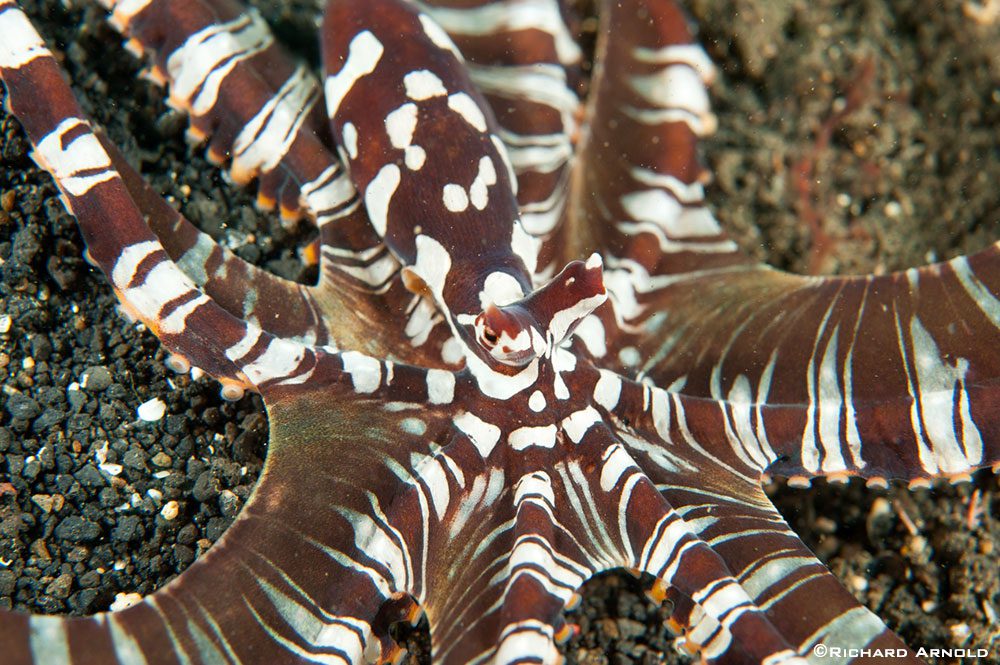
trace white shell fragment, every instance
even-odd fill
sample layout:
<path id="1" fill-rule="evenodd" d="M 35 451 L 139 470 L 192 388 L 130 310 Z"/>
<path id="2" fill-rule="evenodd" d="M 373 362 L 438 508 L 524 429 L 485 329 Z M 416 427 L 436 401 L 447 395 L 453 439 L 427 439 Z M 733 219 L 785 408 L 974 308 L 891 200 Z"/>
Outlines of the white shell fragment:
<path id="1" fill-rule="evenodd" d="M 111 612 L 118 612 L 129 608 L 141 602 L 143 598 L 139 593 L 128 593 L 120 592 L 116 594 L 115 599 L 109 608 Z"/>
<path id="2" fill-rule="evenodd" d="M 155 398 L 141 404 L 137 409 L 137 414 L 140 419 L 147 422 L 154 422 L 162 419 L 165 414 L 166 409 L 166 405 L 160 398 Z"/>
<path id="3" fill-rule="evenodd" d="M 167 521 L 171 521 L 177 517 L 179 513 L 179 505 L 177 501 L 171 500 L 166 503 L 160 511 L 160 515 Z"/>

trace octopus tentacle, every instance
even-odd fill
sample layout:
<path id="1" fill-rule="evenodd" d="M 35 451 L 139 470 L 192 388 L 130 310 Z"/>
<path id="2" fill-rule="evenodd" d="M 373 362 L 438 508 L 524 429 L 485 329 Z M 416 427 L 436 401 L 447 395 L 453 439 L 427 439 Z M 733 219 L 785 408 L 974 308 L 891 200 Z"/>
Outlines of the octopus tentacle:
<path id="1" fill-rule="evenodd" d="M 150 231 L 107 153 L 85 119 L 49 50 L 16 6 L 6 1 L 0 8 L 8 15 L 7 23 L 19 22 L 18 43 L 0 67 L 0 75 L 7 90 L 7 108 L 23 120 L 22 125 L 35 148 L 33 158 L 52 174 L 68 210 L 77 217 L 90 257 L 109 277 L 116 292 L 128 312 L 151 327 L 166 346 L 224 382 L 237 386 L 244 383 L 235 364 L 208 341 L 220 338 L 236 343 L 246 333 L 246 326 L 213 303 L 169 259 L 155 235 Z M 33 106 L 39 88 L 47 91 L 44 113 L 22 113 L 22 106 Z"/>
<path id="2" fill-rule="evenodd" d="M 328 148 L 322 110 L 300 111 L 304 93 L 318 88 L 318 83 L 278 47 L 261 20 L 234 1 L 196 0 L 168 3 L 154 0 L 146 3 L 112 3 L 112 23 L 152 59 L 154 78 L 170 84 L 173 103 L 191 114 L 192 132 L 197 138 L 212 137 L 209 151 L 219 163 L 231 154 L 230 172 L 241 182 L 257 176 L 264 200 L 276 186 L 286 194 L 282 214 L 291 218 L 305 210 L 319 226 L 320 282 L 311 288 L 289 283 L 241 261 L 168 207 L 135 176 L 124 179 L 168 253 L 194 281 L 236 317 L 251 319 L 275 334 L 311 344 L 328 344 L 382 356 L 391 355 L 433 367 L 456 363 L 457 357 L 441 351 L 450 334 L 426 303 L 417 302 L 402 288 L 398 265 L 371 230 L 354 188 L 337 157 Z M 347 322 L 378 323 L 382 335 L 356 334 L 361 327 Z M 116 167 L 127 176 L 133 170 L 110 149 Z M 251 42 L 267 45 L 259 53 L 248 47 L 248 35 L 257 35 Z M 400 314 L 410 317 L 405 327 L 397 323 Z"/>
<path id="3" fill-rule="evenodd" d="M 413 511 L 405 496 L 421 490 L 403 482 L 404 470 L 433 452 L 419 433 L 400 425 L 396 412 L 380 408 L 387 398 L 418 399 L 415 383 L 428 383 L 426 371 L 400 368 L 394 384 L 384 378 L 372 388 L 362 371 L 346 375 L 337 363 L 320 363 L 310 386 L 286 385 L 267 395 L 271 443 L 265 468 L 251 498 L 223 539 L 179 578 L 129 610 L 86 618 L 30 617 L 0 613 L 0 644 L 11 661 L 48 663 L 79 662 L 130 665 L 149 662 L 314 662 L 318 659 L 355 664 L 396 661 L 399 651 L 389 634 L 389 627 L 408 606 L 405 595 L 412 591 L 419 594 L 420 550 L 399 539 L 406 535 L 391 528 L 394 521 L 419 527 L 420 521 L 397 518 Z M 450 420 L 433 410 L 412 408 L 412 417 L 419 418 L 431 435 L 449 430 Z M 363 423 L 351 415 L 360 408 L 373 415 Z M 385 522 L 371 516 L 385 510 Z M 419 477 L 419 466 L 408 479 Z M 374 453 L 381 462 L 371 465 Z"/>
<path id="4" fill-rule="evenodd" d="M 873 614 L 859 603 L 793 533 L 759 488 L 742 486 L 742 490 L 725 495 L 704 492 L 699 485 L 700 478 L 686 474 L 655 473 L 650 475 L 666 498 L 690 523 L 698 525 L 699 536 L 723 559 L 741 585 L 785 638 L 803 654 L 810 654 L 819 643 L 833 648 L 848 642 L 872 649 L 898 649 L 902 662 L 921 662 L 913 656 L 902 656 L 905 645 Z"/>
<path id="5" fill-rule="evenodd" d="M 316 215 L 322 207 L 307 200 L 310 196 L 318 200 L 325 191 L 317 186 L 321 175 L 333 163 L 323 142 L 324 128 L 318 82 L 303 65 L 295 63 L 276 42 L 263 18 L 233 0 L 184 0 L 180 2 L 108 0 L 112 25 L 128 36 L 131 49 L 148 53 L 152 62 L 151 73 L 156 80 L 170 83 L 169 103 L 190 114 L 189 138 L 198 143 L 209 139 L 209 157 L 218 163 L 229 162 L 229 171 L 235 181 L 242 184 L 259 177 L 259 201 L 268 208 L 279 199 L 284 216 L 297 218 L 303 202 Z"/>
<path id="6" fill-rule="evenodd" d="M 328 331 L 325 318 L 308 287 L 278 277 L 243 260 L 199 230 L 156 193 L 127 162 L 116 147 L 103 135 L 97 134 L 113 165 L 122 178 L 131 198 L 170 257 L 198 287 L 233 316 L 256 321 L 270 333 L 305 343 L 324 345 L 337 343 L 336 337 Z"/>
<path id="7" fill-rule="evenodd" d="M 577 533 L 586 542 L 605 542 L 604 551 L 615 555 L 608 563 L 649 573 L 698 608 L 686 618 L 690 623 L 686 626 L 691 642 L 698 645 L 704 657 L 710 660 L 720 659 L 732 649 L 748 662 L 799 663 L 798 654 L 748 596 L 725 563 L 699 535 L 695 524 L 682 515 L 656 488 L 624 446 L 605 427 L 589 428 L 578 445 L 582 468 L 594 470 L 575 474 L 576 491 L 586 498 L 587 508 L 574 507 L 579 520 L 589 513 L 594 524 L 607 525 L 598 537 L 580 529 Z"/>
<path id="8" fill-rule="evenodd" d="M 746 259 L 726 236 L 706 206 L 702 186 L 704 171 L 696 152 L 697 137 L 713 131 L 715 120 L 709 108 L 706 87 L 715 70 L 702 48 L 694 42 L 680 9 L 672 2 L 635 2 L 604 2 L 595 74 L 563 232 L 564 251 L 573 256 L 596 250 L 602 251 L 611 269 L 634 261 L 653 277 L 744 263 Z M 642 21 L 634 18 L 640 12 L 648 17 Z"/>
<path id="9" fill-rule="evenodd" d="M 302 384 L 321 367 L 332 365 L 351 376 L 359 364 L 362 371 L 369 370 L 369 363 L 357 360 L 359 353 L 330 354 L 329 350 L 274 336 L 254 324 L 236 317 L 195 285 L 169 256 L 144 218 L 101 141 L 84 118 L 50 51 L 17 8 L 8 4 L 4 9 L 20 15 L 24 32 L 18 50 L 0 66 L 0 75 L 8 91 L 7 102 L 11 111 L 25 119 L 23 126 L 35 148 L 35 160 L 52 174 L 67 207 L 77 218 L 91 258 L 107 275 L 126 312 L 145 323 L 168 349 L 222 382 L 224 395 L 235 398 L 245 389 L 263 390 L 274 384 Z M 47 91 L 46 113 L 21 114 L 22 105 L 33 103 L 38 85 Z"/>
<path id="10" fill-rule="evenodd" d="M 818 643 L 836 647 L 848 642 L 873 648 L 903 649 L 900 640 L 876 617 L 861 606 L 797 538 L 763 492 L 752 468 L 743 464 L 733 450 L 720 451 L 718 456 L 689 445 L 692 434 L 699 441 L 727 439 L 720 423 L 710 435 L 704 426 L 706 414 L 726 410 L 726 405 L 713 405 L 704 413 L 683 408 L 683 401 L 676 395 L 671 395 L 672 411 L 653 406 L 650 411 L 660 410 L 655 426 L 646 418 L 632 416 L 627 427 L 620 419 L 614 431 L 639 468 L 695 533 L 721 558 L 743 590 L 799 654 L 808 655 Z M 699 617 L 704 609 L 691 607 L 682 596 L 680 624 L 683 628 L 686 610 Z M 626 386 L 624 402 L 634 402 L 637 391 Z M 666 446 L 650 445 L 646 439 L 661 435 Z M 667 396 L 647 393 L 646 401 L 653 404 Z M 701 644 L 689 634 L 690 647 Z M 667 595 L 676 599 L 677 593 L 672 588 Z M 704 400 L 696 403 L 703 407 L 709 403 Z"/>
<path id="11" fill-rule="evenodd" d="M 550 477 L 544 472 L 527 473 L 518 478 L 508 478 L 500 467 L 481 464 L 476 475 L 463 465 L 464 487 L 453 486 L 456 508 L 444 515 L 443 527 L 430 542 L 430 554 L 450 552 L 456 562 L 455 575 L 443 575 L 436 570 L 423 600 L 430 620 L 433 656 L 436 662 L 461 663 L 484 659 L 499 663 L 512 663 L 528 657 L 551 663 L 558 659 L 555 644 L 571 634 L 560 612 L 578 586 L 594 569 L 563 548 L 557 534 L 562 529 L 542 495 Z M 514 482 L 513 493 L 503 484 Z M 464 443 L 466 449 L 476 450 L 471 443 Z"/>
<path id="12" fill-rule="evenodd" d="M 748 261 L 720 231 L 703 203 L 694 143 L 710 122 L 701 82 L 711 67 L 692 39 L 675 5 L 661 4 L 649 22 L 620 21 L 631 33 L 624 39 L 618 22 L 614 40 L 605 39 L 587 139 L 582 150 L 579 192 L 599 192 L 569 211 L 578 215 L 583 247 L 610 247 L 605 276 L 611 302 L 592 323 L 609 336 L 600 361 L 624 374 L 656 383 L 681 396 L 719 401 L 727 440 L 754 462 L 782 475 L 845 477 L 858 474 L 879 484 L 893 478 L 922 482 L 938 476 L 962 480 L 976 467 L 1000 464 L 1000 447 L 986 434 L 994 422 L 995 387 L 1000 370 L 989 350 L 998 335 L 998 247 L 971 256 L 890 276 L 814 278 L 795 277 Z M 602 176 L 602 168 L 620 172 L 623 159 L 628 178 Z M 690 107 L 670 105 L 679 100 L 703 100 Z M 607 18 L 628 8 L 609 7 Z"/>
<path id="13" fill-rule="evenodd" d="M 715 119 L 709 108 L 706 85 L 714 76 L 714 67 L 705 52 L 694 40 L 681 9 L 673 2 L 638 2 L 606 3 L 602 10 L 595 68 L 581 140 L 569 185 L 569 201 L 554 241 L 565 257 L 598 250 L 604 255 L 610 302 L 587 324 L 606 340 L 599 350 L 601 361 L 627 373 L 634 372 L 628 361 L 635 359 L 634 338 L 659 339 L 655 324 L 668 310 L 646 303 L 651 290 L 677 276 L 743 268 L 751 263 L 718 225 L 704 198 L 705 170 L 696 151 L 699 137 L 714 131 Z"/>
<path id="14" fill-rule="evenodd" d="M 588 538 L 594 516 L 579 513 L 581 462 L 551 464 L 552 456 L 545 451 L 544 444 L 528 444 L 528 449 L 515 461 L 501 447 L 489 448 L 490 427 L 469 414 L 458 422 L 462 435 L 456 438 L 467 462 L 459 464 L 462 474 L 448 477 L 448 489 L 442 493 L 454 502 L 442 515 L 442 528 L 431 530 L 429 556 L 447 554 L 456 562 L 451 572 L 435 571 L 422 601 L 430 620 L 434 661 L 452 663 L 478 662 L 513 663 L 529 659 L 547 663 L 560 662 L 556 646 L 572 633 L 561 613 L 565 606 L 574 602 L 576 589 L 595 572 L 616 564 L 619 558 Z M 512 437 L 511 431 L 497 430 L 497 438 Z"/>
<path id="15" fill-rule="evenodd" d="M 996 426 L 1000 366 L 991 351 L 1000 340 L 1000 246 L 995 245 L 975 255 L 901 273 L 875 277 L 802 278 L 764 268 L 710 272 L 661 280 L 665 287 L 650 298 L 651 309 L 669 308 L 672 316 L 645 319 L 653 334 L 631 337 L 634 351 L 647 360 L 627 369 L 684 398 L 716 400 L 727 404 L 724 415 L 729 440 L 778 475 L 845 477 L 855 475 L 875 480 L 898 479 L 923 482 L 936 477 L 963 479 L 975 468 L 1000 464 L 1000 444 L 989 434 Z"/>
<path id="16" fill-rule="evenodd" d="M 285 280 L 244 261 L 190 223 L 148 186 L 107 139 L 101 135 L 101 140 L 136 204 L 169 255 L 186 275 L 214 301 L 235 317 L 251 321 L 272 335 L 308 345 L 325 346 L 383 356 L 395 353 L 401 359 L 429 366 L 443 366 L 448 363 L 442 358 L 443 326 L 425 332 L 425 346 L 416 346 L 406 328 L 399 330 L 400 313 L 412 297 L 402 286 L 397 274 L 387 278 L 381 294 L 372 294 L 363 278 L 366 269 L 347 258 L 336 257 L 342 264 L 334 269 L 332 260 L 324 262 L 325 275 L 317 286 L 306 286 Z M 382 335 L 359 334 L 359 329 L 374 324 L 384 330 Z M 324 247 L 324 256 L 332 252 Z"/>

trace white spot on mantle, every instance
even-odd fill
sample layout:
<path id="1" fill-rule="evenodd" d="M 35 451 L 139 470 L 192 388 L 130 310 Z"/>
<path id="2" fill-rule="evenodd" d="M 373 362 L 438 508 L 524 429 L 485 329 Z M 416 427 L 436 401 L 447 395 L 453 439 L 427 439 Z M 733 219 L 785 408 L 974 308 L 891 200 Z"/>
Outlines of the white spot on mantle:
<path id="1" fill-rule="evenodd" d="M 467 209 L 469 202 L 465 189 L 461 185 L 450 183 L 444 186 L 442 196 L 443 202 L 446 208 L 452 212 L 462 212 Z"/>

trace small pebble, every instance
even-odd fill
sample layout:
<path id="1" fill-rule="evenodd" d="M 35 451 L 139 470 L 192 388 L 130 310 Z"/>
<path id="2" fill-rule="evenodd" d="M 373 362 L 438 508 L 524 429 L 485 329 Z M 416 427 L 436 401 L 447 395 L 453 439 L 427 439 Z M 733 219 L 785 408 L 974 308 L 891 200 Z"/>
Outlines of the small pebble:
<path id="1" fill-rule="evenodd" d="M 67 388 L 67 400 L 72 408 L 79 409 L 86 405 L 88 399 L 78 383 L 74 382 Z"/>
<path id="2" fill-rule="evenodd" d="M 73 574 L 66 573 L 59 576 L 46 587 L 45 593 L 56 598 L 63 599 L 67 598 L 72 588 L 73 580 Z"/>
<path id="3" fill-rule="evenodd" d="M 124 466 L 134 469 L 141 470 L 146 469 L 146 457 L 144 451 L 137 447 L 131 447 L 124 453 L 122 460 Z"/>
<path id="4" fill-rule="evenodd" d="M 100 366 L 93 366 L 85 369 L 80 379 L 80 386 L 89 392 L 98 393 L 107 389 L 112 384 L 112 377 L 110 372 L 106 367 Z"/>
<path id="5" fill-rule="evenodd" d="M 35 557 L 42 561 L 47 563 L 53 560 L 47 545 L 43 539 L 37 539 L 31 543 L 30 550 Z"/>
<path id="6" fill-rule="evenodd" d="M 598 623 L 600 632 L 608 638 L 612 640 L 616 640 L 620 638 L 620 632 L 618 622 L 610 618 L 603 618 Z"/>
<path id="7" fill-rule="evenodd" d="M 953 643 L 960 645 L 966 643 L 971 635 L 971 629 L 968 624 L 963 622 L 947 626 Z"/>
<path id="8" fill-rule="evenodd" d="M 116 594 L 115 599 L 109 608 L 111 612 L 118 612 L 129 608 L 141 602 L 143 598 L 139 593 L 128 593 L 120 592 Z"/>
<path id="9" fill-rule="evenodd" d="M 219 496 L 218 501 L 220 512 L 226 517 L 232 519 L 238 514 L 241 506 L 241 501 L 232 490 L 224 489 Z"/>
<path id="10" fill-rule="evenodd" d="M 148 422 L 154 422 L 162 419 L 166 411 L 166 405 L 160 398 L 154 398 L 140 405 L 137 409 L 138 417 L 142 420 Z"/>
<path id="11" fill-rule="evenodd" d="M 111 476 L 117 476 L 121 474 L 123 470 L 123 466 L 119 464 L 115 463 L 109 463 L 105 462 L 100 464 L 99 465 L 100 470 L 103 471 Z"/>
<path id="12" fill-rule="evenodd" d="M 818 516 L 815 521 L 814 528 L 819 532 L 825 534 L 831 534 L 836 533 L 838 526 L 837 522 L 825 516 Z"/>
<path id="13" fill-rule="evenodd" d="M 28 420 L 35 418 L 41 413 L 41 408 L 38 402 L 23 393 L 16 392 L 8 398 L 6 405 L 6 410 L 10 413 L 13 418 Z"/>
<path id="14" fill-rule="evenodd" d="M 93 542 L 99 538 L 101 534 L 101 529 L 99 525 L 85 518 L 78 515 L 70 515 L 61 521 L 55 529 L 55 536 L 60 539 L 68 542 L 75 543 Z"/>
<path id="15" fill-rule="evenodd" d="M 177 517 L 179 513 L 179 506 L 177 501 L 171 500 L 164 505 L 160 512 L 161 516 L 167 521 L 171 521 Z"/>
<path id="16" fill-rule="evenodd" d="M 31 497 L 32 502 L 34 503 L 46 513 L 51 513 L 53 509 L 53 498 L 51 495 L 43 494 L 36 494 Z"/>
<path id="17" fill-rule="evenodd" d="M 617 619 L 617 625 L 618 631 L 623 638 L 628 639 L 634 639 L 642 635 L 646 632 L 646 626 L 640 622 L 633 619 L 625 618 Z"/>

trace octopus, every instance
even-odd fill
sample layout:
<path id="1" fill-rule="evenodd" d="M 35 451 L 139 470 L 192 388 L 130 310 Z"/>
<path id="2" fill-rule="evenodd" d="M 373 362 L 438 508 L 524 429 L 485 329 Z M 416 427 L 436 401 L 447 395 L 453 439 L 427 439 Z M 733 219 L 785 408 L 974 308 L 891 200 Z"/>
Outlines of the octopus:
<path id="1" fill-rule="evenodd" d="M 199 371 L 217 379 L 227 400 L 257 392 L 267 409 L 270 431 L 266 463 L 255 491 L 223 539 L 178 579 L 125 610 L 79 618 L 0 613 L 0 642 L 12 663 L 395 662 L 402 654 L 390 626 L 426 615 L 435 662 L 554 662 L 573 629 L 562 613 L 579 602 L 579 586 L 596 574 L 617 568 L 648 575 L 685 647 L 708 662 L 801 663 L 829 647 L 918 661 L 880 619 L 859 604 L 800 541 L 762 491 L 766 478 L 861 480 L 874 487 L 968 481 L 972 472 L 1000 464 L 996 416 L 1000 298 L 999 247 L 929 266 L 881 276 L 802 278 L 753 261 L 728 237 L 706 205 L 697 140 L 715 130 L 705 88 L 716 72 L 672 1 L 605 3 L 590 80 L 566 8 L 555 2 L 516 0 L 468 5 L 330 1 L 322 23 L 322 77 L 286 53 L 257 13 L 229 1 L 111 1 L 110 22 L 149 63 L 148 76 L 168 87 L 171 104 L 190 115 L 189 136 L 239 184 L 256 181 L 258 203 L 316 228 L 317 283 L 300 285 L 255 267 L 194 226 L 158 194 L 79 107 L 52 53 L 13 0 L 0 0 L 0 71 L 8 104 L 79 224 L 90 261 L 106 275 L 125 313 L 157 335 L 177 372 Z"/>

